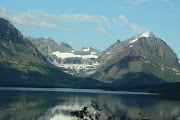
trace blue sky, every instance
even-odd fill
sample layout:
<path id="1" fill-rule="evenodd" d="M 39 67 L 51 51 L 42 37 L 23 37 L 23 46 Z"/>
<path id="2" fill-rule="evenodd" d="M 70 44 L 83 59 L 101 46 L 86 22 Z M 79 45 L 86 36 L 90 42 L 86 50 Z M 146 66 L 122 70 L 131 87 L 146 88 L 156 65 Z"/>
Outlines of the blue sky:
<path id="1" fill-rule="evenodd" d="M 92 47 L 101 51 L 108 47 L 119 39 L 122 41 L 150 30 L 158 37 L 164 40 L 174 51 L 180 59 L 180 37 L 179 39 L 180 31 L 180 0 L 0 0 L 0 17 L 3 17 L 9 20 L 21 31 L 24 36 L 41 37 L 49 37 L 55 40 L 58 44 L 61 42 L 65 42 L 72 46 L 76 50 L 80 50 L 82 46 L 87 46 Z"/>

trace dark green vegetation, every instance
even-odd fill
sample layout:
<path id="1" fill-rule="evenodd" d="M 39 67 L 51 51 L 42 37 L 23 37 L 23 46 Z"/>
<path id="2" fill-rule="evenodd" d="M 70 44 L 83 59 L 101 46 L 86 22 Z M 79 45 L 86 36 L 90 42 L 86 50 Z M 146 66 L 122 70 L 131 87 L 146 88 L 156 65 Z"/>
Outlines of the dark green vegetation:
<path id="1" fill-rule="evenodd" d="M 91 104 L 90 106 L 85 106 L 80 110 L 75 111 L 71 112 L 70 113 L 71 116 L 75 117 L 79 120 L 114 120 L 116 119 L 115 115 L 112 115 L 106 118 L 101 118 L 101 111 L 102 111 L 98 104 L 94 101 L 92 99 Z M 123 116 L 119 119 L 122 120 L 126 120 L 126 118 L 127 117 Z M 149 120 L 147 119 L 142 119 L 145 120 Z"/>
<path id="2" fill-rule="evenodd" d="M 0 27 L 1 25 L 0 34 L 0 86 L 5 86 L 34 87 L 62 87 L 85 88 L 99 88 L 111 90 L 143 91 L 150 92 L 154 92 L 166 94 L 172 93 L 175 91 L 180 90 L 180 84 L 175 82 L 180 82 L 180 66 L 176 55 L 168 45 L 160 39 L 155 37 L 151 31 L 149 37 L 139 37 L 137 41 L 133 43 L 130 41 L 137 39 L 136 37 L 122 42 L 118 41 L 113 45 L 106 49 L 100 56 L 99 60 L 105 60 L 108 56 L 107 52 L 114 52 L 112 58 L 104 64 L 98 69 L 96 73 L 91 76 L 92 78 L 83 78 L 75 77 L 71 75 L 65 73 L 58 68 L 48 62 L 44 56 L 37 50 L 35 46 L 20 33 L 11 23 L 4 19 L 0 18 Z M 73 50 L 67 45 L 63 43 L 60 45 L 66 47 L 70 50 Z M 55 44 L 51 39 L 47 39 L 52 45 Z M 93 78 L 98 79 L 99 81 L 92 79 Z"/>
<path id="3" fill-rule="evenodd" d="M 127 118 L 123 115 L 122 117 L 116 119 L 116 116 L 114 115 L 112 115 L 106 118 L 101 117 L 102 111 L 98 104 L 94 101 L 92 99 L 91 104 L 90 106 L 85 106 L 80 110 L 75 111 L 71 112 L 70 113 L 71 116 L 75 117 L 79 120 L 128 120 L 130 119 L 125 119 Z M 139 117 L 135 119 L 138 120 L 151 120 L 143 115 L 140 114 L 142 113 L 139 113 Z M 173 116 L 167 119 L 168 120 L 175 120 L 178 119 Z"/>
<path id="4" fill-rule="evenodd" d="M 102 83 L 92 79 L 88 78 L 82 78 L 74 77 L 65 73 L 58 68 L 53 65 L 49 64 L 47 60 L 44 57 L 35 47 L 30 41 L 24 38 L 21 34 L 11 23 L 4 19 L 0 18 L 0 27 L 1 25 L 0 34 L 0 86 L 10 86 L 43 87 L 74 87 L 78 88 L 89 87 L 95 87 L 98 85 L 102 85 Z"/>
<path id="5" fill-rule="evenodd" d="M 180 66 L 178 62 L 178 59 L 176 55 L 173 51 L 165 42 L 158 38 L 156 38 L 152 32 L 147 32 L 146 35 L 148 34 L 150 36 L 146 37 L 142 35 L 135 37 L 132 38 L 122 42 L 118 41 L 113 45 L 106 49 L 104 53 L 110 52 L 114 51 L 114 54 L 112 54 L 111 59 L 104 65 L 100 68 L 92 75 L 89 77 L 96 79 L 103 82 L 110 83 L 113 85 L 126 85 L 131 86 L 152 85 L 156 85 L 165 83 L 169 83 L 180 82 Z M 105 59 L 108 54 L 106 55 L 102 55 L 100 59 Z M 118 50 L 117 48 L 118 45 Z"/>

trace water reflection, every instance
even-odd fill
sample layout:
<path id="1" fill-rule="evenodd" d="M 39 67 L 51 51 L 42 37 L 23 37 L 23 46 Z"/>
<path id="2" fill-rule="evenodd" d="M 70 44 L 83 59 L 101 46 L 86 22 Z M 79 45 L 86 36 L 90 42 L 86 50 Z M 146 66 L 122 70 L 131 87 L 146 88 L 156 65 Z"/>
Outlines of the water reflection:
<path id="1" fill-rule="evenodd" d="M 108 115 L 115 114 L 118 116 L 125 115 L 132 120 L 137 118 L 139 112 L 147 116 L 153 120 L 164 120 L 173 115 L 177 117 L 180 116 L 180 101 L 174 101 L 162 98 L 160 96 L 142 95 L 129 95 L 107 94 L 83 93 L 77 93 L 55 92 L 37 92 L 33 91 L 29 92 L 17 91 L 0 91 L 1 98 L 0 101 L 0 120 L 57 120 L 75 120 L 75 118 L 70 117 L 69 113 L 70 111 L 79 109 L 85 106 L 90 104 L 92 99 L 96 101 L 99 104 L 103 111 L 102 116 L 106 116 Z"/>

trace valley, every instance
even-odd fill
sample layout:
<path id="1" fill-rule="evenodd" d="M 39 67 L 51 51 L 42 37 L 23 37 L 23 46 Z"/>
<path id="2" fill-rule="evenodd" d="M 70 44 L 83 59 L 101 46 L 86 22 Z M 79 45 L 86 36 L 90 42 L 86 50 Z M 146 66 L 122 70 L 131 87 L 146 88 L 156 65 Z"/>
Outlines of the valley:
<path id="1" fill-rule="evenodd" d="M 49 61 L 51 63 L 61 68 L 65 72 L 77 76 L 86 77 L 90 77 L 106 83 L 127 85 L 125 84 L 134 85 L 148 85 L 161 84 L 169 82 L 178 82 L 180 78 L 180 72 L 179 61 L 176 55 L 173 51 L 162 39 L 156 38 L 152 31 L 149 31 L 144 33 L 126 40 L 122 41 L 118 40 L 114 44 L 107 48 L 103 51 L 99 51 L 90 47 L 84 47 L 79 51 L 74 50 L 71 46 L 63 42 L 59 45 L 53 40 L 49 38 L 33 38 L 29 39 L 38 49 Z M 50 43 L 54 43 L 53 45 Z"/>
<path id="2" fill-rule="evenodd" d="M 180 42 L 179 38 L 180 30 L 180 2 L 177 0 L 106 0 L 52 0 L 0 0 L 0 96 L 0 120 L 180 120 Z"/>
<path id="3" fill-rule="evenodd" d="M 1 19 L 2 26 L 4 26 L 1 32 L 1 55 L 1 62 L 2 86 L 10 84 L 10 86 L 40 86 L 53 87 L 57 86 L 66 87 L 71 87 L 69 86 L 80 88 L 80 87 L 87 88 L 85 87 L 96 88 L 105 88 L 110 89 L 106 86 L 112 87 L 123 86 L 134 87 L 148 85 L 157 85 L 169 83 L 173 83 L 180 82 L 180 65 L 177 56 L 169 46 L 162 40 L 154 35 L 152 31 L 149 31 L 139 35 L 123 41 L 117 40 L 114 44 L 102 51 L 97 50 L 91 47 L 82 47 L 82 49 L 78 51 L 74 50 L 71 46 L 66 43 L 62 42 L 58 45 L 55 41 L 48 37 L 35 38 L 31 37 L 26 37 L 21 34 L 11 23 L 3 19 Z M 9 76 L 6 78 L 7 73 L 8 72 L 4 71 L 8 69 L 12 72 L 13 75 L 16 71 L 16 80 L 12 82 L 8 81 L 15 76 Z M 51 80 L 56 80 L 52 83 Z M 91 84 L 87 84 L 88 81 Z"/>

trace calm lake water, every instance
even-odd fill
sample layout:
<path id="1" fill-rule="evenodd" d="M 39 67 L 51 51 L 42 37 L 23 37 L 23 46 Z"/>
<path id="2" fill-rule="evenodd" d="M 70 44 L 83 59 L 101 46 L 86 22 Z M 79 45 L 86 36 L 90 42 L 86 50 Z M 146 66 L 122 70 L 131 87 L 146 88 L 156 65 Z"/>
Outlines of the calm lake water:
<path id="1" fill-rule="evenodd" d="M 81 89 L 83 90 L 75 89 L 68 89 L 64 88 L 58 89 L 50 88 L 46 89 L 24 88 L 0 88 L 0 120 L 77 120 L 74 118 L 70 117 L 69 112 L 74 110 L 81 109 L 82 107 L 90 104 L 92 100 L 96 101 L 100 106 L 103 111 L 101 115 L 106 116 L 113 114 L 119 116 L 126 115 L 129 119 L 134 120 L 138 117 L 138 112 L 148 117 L 152 120 L 165 120 L 169 117 L 173 115 L 180 118 L 180 99 L 176 98 L 170 98 L 162 96 L 155 94 L 137 93 L 129 92 L 116 92 L 99 90 Z"/>

